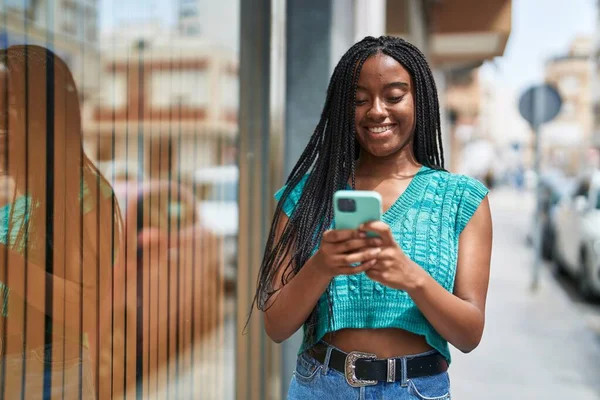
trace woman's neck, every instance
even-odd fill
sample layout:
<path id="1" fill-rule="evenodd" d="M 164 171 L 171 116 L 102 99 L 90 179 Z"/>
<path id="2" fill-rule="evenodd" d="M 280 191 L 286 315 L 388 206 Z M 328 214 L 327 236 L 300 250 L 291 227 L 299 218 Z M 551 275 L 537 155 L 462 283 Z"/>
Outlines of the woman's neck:
<path id="1" fill-rule="evenodd" d="M 391 178 L 395 177 L 400 178 L 404 178 L 415 174 L 421 166 L 416 160 L 412 152 L 404 152 L 388 157 L 376 157 L 363 151 L 359 158 L 356 168 L 356 176 L 368 178 Z"/>

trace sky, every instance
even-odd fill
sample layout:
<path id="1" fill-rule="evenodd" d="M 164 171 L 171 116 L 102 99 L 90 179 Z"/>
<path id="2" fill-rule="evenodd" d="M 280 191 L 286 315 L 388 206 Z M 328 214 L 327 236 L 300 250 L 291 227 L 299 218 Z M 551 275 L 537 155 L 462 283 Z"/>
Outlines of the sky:
<path id="1" fill-rule="evenodd" d="M 594 36 L 597 19 L 597 11 L 596 0 L 512 0 L 512 27 L 510 37 L 504 55 L 494 61 L 495 66 L 489 63 L 482 68 L 482 75 L 487 78 L 494 79 L 497 84 L 507 87 L 512 91 L 523 92 L 529 85 L 541 82 L 544 76 L 544 63 L 549 58 L 567 53 L 571 41 L 578 36 Z"/>

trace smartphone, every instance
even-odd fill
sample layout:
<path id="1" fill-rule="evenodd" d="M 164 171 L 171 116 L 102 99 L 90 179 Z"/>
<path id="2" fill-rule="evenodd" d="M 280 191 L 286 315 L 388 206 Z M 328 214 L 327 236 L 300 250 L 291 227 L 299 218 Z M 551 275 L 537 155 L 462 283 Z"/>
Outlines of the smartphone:
<path id="1" fill-rule="evenodd" d="M 363 223 L 380 220 L 382 215 L 382 199 L 380 194 L 375 191 L 347 190 L 341 190 L 334 193 L 334 229 L 356 229 Z M 366 232 L 369 237 L 377 237 L 378 235 L 372 232 Z"/>

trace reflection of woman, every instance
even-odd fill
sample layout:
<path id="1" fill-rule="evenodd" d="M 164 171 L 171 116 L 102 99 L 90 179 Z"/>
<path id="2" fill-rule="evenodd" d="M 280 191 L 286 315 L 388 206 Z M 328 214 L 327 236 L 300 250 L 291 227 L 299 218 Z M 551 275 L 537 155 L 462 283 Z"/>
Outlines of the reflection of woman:
<path id="1" fill-rule="evenodd" d="M 491 250 L 491 223 L 486 187 L 473 179 L 445 171 L 441 140 L 438 97 L 432 73 L 422 53 L 415 47 L 401 39 L 389 37 L 368 37 L 351 47 L 337 65 L 331 80 L 321 119 L 307 147 L 282 190 L 277 193 L 279 203 L 263 261 L 257 294 L 267 333 L 276 341 L 283 341 L 304 325 L 304 338 L 289 392 L 289 399 L 393 398 L 450 399 L 448 372 L 450 360 L 449 343 L 467 353 L 479 344 L 483 329 Z M 355 230 L 334 230 L 332 197 L 336 191 L 345 188 L 378 191 L 382 196 L 384 213 L 381 220 L 368 223 Z M 377 232 L 378 238 L 366 237 L 367 230 Z"/>
<path id="2" fill-rule="evenodd" d="M 1 52 L 2 75 L 0 80 L 2 117 L 0 128 L 7 132 L 8 150 L 5 170 L 15 183 L 11 203 L 0 210 L 0 272 L 2 352 L 0 383 L 4 398 L 15 398 L 24 390 L 26 399 L 46 398 L 51 394 L 64 394 L 66 398 L 93 398 L 95 375 L 92 361 L 95 357 L 99 323 L 108 313 L 99 311 L 110 289 L 111 271 L 120 244 L 121 218 L 111 187 L 83 152 L 79 100 L 74 80 L 66 64 L 49 50 L 38 46 L 11 46 Z"/>

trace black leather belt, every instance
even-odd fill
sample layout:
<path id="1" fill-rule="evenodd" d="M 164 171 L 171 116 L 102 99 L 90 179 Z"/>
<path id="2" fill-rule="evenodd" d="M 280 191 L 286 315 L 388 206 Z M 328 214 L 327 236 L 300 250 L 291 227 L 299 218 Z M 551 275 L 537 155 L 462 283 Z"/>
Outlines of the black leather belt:
<path id="1" fill-rule="evenodd" d="M 378 359 L 372 354 L 357 352 L 346 353 L 334 348 L 331 353 L 328 366 L 344 374 L 348 383 L 352 386 L 356 387 L 374 385 L 380 382 L 394 382 L 402 380 L 402 363 L 400 358 Z M 439 374 L 448 370 L 448 364 L 445 358 L 439 353 L 407 359 L 406 366 L 406 378 L 408 379 Z M 323 364 L 325 362 L 327 346 L 322 345 L 318 345 L 309 351 L 312 357 Z"/>

